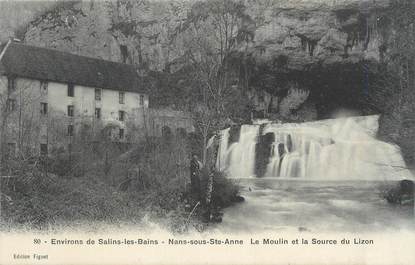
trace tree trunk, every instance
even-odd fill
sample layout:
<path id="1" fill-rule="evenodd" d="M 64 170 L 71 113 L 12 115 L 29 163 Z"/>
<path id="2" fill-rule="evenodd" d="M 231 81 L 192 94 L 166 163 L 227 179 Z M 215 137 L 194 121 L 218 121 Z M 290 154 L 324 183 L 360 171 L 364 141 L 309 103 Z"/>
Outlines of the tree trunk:
<path id="1" fill-rule="evenodd" d="M 0 173 L 1 175 L 4 165 L 4 146 L 6 134 L 5 132 L 7 124 L 7 118 L 6 116 L 2 118 L 2 120 L 0 130 Z M 3 108 L 3 115 L 5 115 L 7 109 L 5 108 Z"/>
<path id="2" fill-rule="evenodd" d="M 203 136 L 203 145 L 202 160 L 203 165 L 207 164 L 206 163 L 207 153 L 207 133 L 204 133 Z"/>

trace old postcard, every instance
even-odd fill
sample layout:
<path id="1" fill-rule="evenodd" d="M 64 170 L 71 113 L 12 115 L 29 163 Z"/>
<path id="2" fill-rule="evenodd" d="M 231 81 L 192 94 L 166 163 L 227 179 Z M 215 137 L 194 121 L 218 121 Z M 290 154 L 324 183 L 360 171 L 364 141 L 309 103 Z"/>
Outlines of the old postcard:
<path id="1" fill-rule="evenodd" d="M 415 264 L 415 231 L 414 198 L 415 164 L 415 0 L 78 0 L 74 1 L 0 0 L 0 264 L 377 264 Z"/>

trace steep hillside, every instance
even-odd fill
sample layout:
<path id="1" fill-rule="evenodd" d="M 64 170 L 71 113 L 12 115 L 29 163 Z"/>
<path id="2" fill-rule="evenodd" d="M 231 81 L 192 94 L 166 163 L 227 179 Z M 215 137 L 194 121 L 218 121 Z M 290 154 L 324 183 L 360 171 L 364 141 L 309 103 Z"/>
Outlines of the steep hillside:
<path id="1" fill-rule="evenodd" d="M 177 53 L 181 53 L 181 47 L 175 47 L 174 33 L 176 28 L 185 17 L 188 3 L 177 1 L 161 2 L 151 1 L 132 1 L 118 2 L 87 1 L 75 3 L 71 6 L 61 6 L 37 18 L 30 23 L 25 34 L 25 42 L 30 44 L 54 48 L 83 55 L 101 58 L 114 61 L 135 64 L 154 70 L 163 70 L 166 64 L 177 57 Z"/>

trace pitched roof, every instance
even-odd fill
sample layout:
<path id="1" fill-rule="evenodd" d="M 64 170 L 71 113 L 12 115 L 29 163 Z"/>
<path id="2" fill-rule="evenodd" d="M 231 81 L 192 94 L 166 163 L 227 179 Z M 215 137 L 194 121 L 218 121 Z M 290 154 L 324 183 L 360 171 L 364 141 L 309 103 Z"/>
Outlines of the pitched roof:
<path id="1" fill-rule="evenodd" d="M 143 89 L 138 75 L 136 69 L 133 65 L 124 64 L 98 59 L 82 56 L 45 48 L 36 47 L 14 42 L 10 42 L 5 51 L 3 56 L 0 60 L 0 73 L 41 80 L 45 80 L 93 87 L 136 92 L 142 92 Z"/>

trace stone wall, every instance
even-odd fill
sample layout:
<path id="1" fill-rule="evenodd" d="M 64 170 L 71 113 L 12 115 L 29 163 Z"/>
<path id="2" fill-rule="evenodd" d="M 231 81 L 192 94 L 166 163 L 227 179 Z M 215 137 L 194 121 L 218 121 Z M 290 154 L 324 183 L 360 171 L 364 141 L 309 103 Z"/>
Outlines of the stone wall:
<path id="1" fill-rule="evenodd" d="M 190 114 L 185 112 L 169 109 L 149 109 L 149 130 L 153 136 L 162 136 L 166 133 L 171 133 L 175 135 L 193 132 L 195 131 L 193 124 L 193 120 Z"/>

